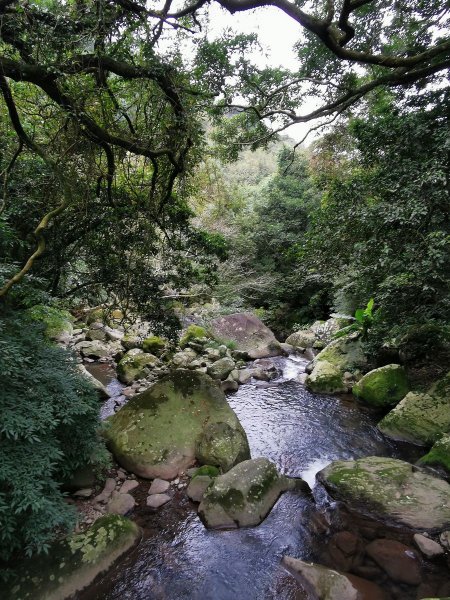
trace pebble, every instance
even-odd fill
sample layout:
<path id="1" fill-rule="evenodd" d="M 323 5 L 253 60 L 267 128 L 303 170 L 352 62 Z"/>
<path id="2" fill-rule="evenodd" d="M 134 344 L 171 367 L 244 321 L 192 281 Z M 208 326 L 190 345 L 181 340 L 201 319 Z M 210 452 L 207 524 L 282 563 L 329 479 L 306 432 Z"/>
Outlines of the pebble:
<path id="1" fill-rule="evenodd" d="M 415 543 L 419 549 L 426 557 L 431 558 L 442 555 L 445 552 L 441 545 L 434 541 L 420 534 L 415 534 L 413 537 Z"/>
<path id="2" fill-rule="evenodd" d="M 170 487 L 170 483 L 167 481 L 160 479 L 156 478 L 158 479 L 154 479 L 150 487 L 149 491 L 149 495 L 162 494 L 167 491 Z"/>
<path id="3" fill-rule="evenodd" d="M 83 498 L 88 498 L 92 495 L 93 491 L 91 488 L 86 488 L 78 490 L 72 494 L 74 495 L 72 496 Z"/>
<path id="4" fill-rule="evenodd" d="M 174 485 L 177 485 L 179 482 L 180 481 L 179 478 L 174 479 L 172 482 Z"/>
<path id="5" fill-rule="evenodd" d="M 135 480 L 126 480 L 123 484 L 120 489 L 120 493 L 128 493 L 139 486 L 138 482 Z"/>
<path id="6" fill-rule="evenodd" d="M 166 494 L 153 494 L 147 498 L 147 506 L 151 507 L 152 508 L 158 508 L 162 506 L 171 500 L 170 496 Z"/>

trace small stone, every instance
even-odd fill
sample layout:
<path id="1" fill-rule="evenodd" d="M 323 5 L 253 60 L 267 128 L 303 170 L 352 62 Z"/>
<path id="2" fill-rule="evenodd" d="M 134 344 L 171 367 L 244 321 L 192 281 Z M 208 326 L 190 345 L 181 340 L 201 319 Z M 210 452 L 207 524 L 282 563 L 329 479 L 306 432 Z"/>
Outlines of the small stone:
<path id="1" fill-rule="evenodd" d="M 116 480 L 112 478 L 108 478 L 106 481 L 102 492 L 94 498 L 94 502 L 97 503 L 105 503 L 110 497 L 116 486 Z"/>
<path id="2" fill-rule="evenodd" d="M 185 487 L 183 483 L 179 483 L 181 484 L 178 484 L 177 488 L 180 490 L 184 488 Z"/>
<path id="3" fill-rule="evenodd" d="M 420 534 L 415 534 L 413 537 L 416 544 L 419 549 L 426 557 L 431 558 L 442 555 L 444 552 L 444 550 L 440 544 Z"/>
<path id="4" fill-rule="evenodd" d="M 135 480 L 126 480 L 123 484 L 120 489 L 120 493 L 125 494 L 123 493 L 128 493 L 139 486 L 139 483 Z"/>
<path id="5" fill-rule="evenodd" d="M 214 479 L 208 476 L 203 476 L 199 475 L 192 479 L 187 489 L 187 494 L 189 498 L 195 502 L 201 502 L 204 494 L 206 490 Z"/>
<path id="6" fill-rule="evenodd" d="M 117 478 L 120 480 L 124 481 L 127 477 L 126 473 L 124 471 L 120 470 L 118 470 L 117 474 Z"/>
<path id="7" fill-rule="evenodd" d="M 107 512 L 120 515 L 125 515 L 133 509 L 135 505 L 135 501 L 133 497 L 129 494 L 125 494 L 114 491 L 112 496 L 107 506 Z"/>
<path id="8" fill-rule="evenodd" d="M 151 507 L 152 508 L 158 508 L 162 506 L 171 500 L 170 496 L 166 494 L 153 494 L 147 498 L 147 506 Z"/>
<path id="9" fill-rule="evenodd" d="M 175 485 L 177 485 L 179 482 L 180 481 L 179 478 L 175 478 L 177 479 L 174 479 L 172 483 Z"/>
<path id="10" fill-rule="evenodd" d="M 149 495 L 163 494 L 165 492 L 170 488 L 170 484 L 168 481 L 160 479 L 156 478 L 158 479 L 154 479 L 150 487 L 149 491 Z"/>
<path id="11" fill-rule="evenodd" d="M 439 538 L 442 545 L 447 548 L 450 548 L 450 531 L 445 531 L 440 534 L 440 538 Z"/>
<path id="12" fill-rule="evenodd" d="M 90 488 L 86 488 L 78 490 L 72 494 L 74 495 L 72 496 L 83 498 L 89 498 L 92 494 L 93 490 Z"/>

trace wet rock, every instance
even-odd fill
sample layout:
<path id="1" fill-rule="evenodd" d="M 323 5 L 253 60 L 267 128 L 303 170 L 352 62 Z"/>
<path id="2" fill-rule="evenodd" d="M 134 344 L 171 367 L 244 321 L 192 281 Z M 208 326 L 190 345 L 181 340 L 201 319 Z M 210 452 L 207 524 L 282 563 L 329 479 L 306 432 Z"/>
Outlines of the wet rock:
<path id="1" fill-rule="evenodd" d="M 230 375 L 223 381 L 221 381 L 220 385 L 223 392 L 234 392 L 238 390 L 239 386 L 238 382 L 237 381 L 233 379 L 231 375 Z"/>
<path id="2" fill-rule="evenodd" d="M 267 358 L 259 359 L 254 361 L 254 367 L 259 370 L 261 370 L 268 374 L 269 379 L 274 379 L 280 375 L 280 370 L 276 366 L 273 361 Z"/>
<path id="3" fill-rule="evenodd" d="M 200 475 L 193 478 L 189 484 L 187 488 L 187 494 L 189 498 L 195 502 L 201 502 L 204 494 L 207 489 L 213 480 L 213 478 L 209 476 L 205 475 Z"/>
<path id="4" fill-rule="evenodd" d="M 194 371 L 185 370 L 178 370 L 160 380 L 143 393 L 135 396 L 114 415 L 110 417 L 104 431 L 104 435 L 117 461 L 128 470 L 142 477 L 172 479 L 194 463 L 197 440 L 205 428 L 215 423 L 226 423 L 234 430 L 238 430 L 245 439 L 245 434 L 235 414 L 229 406 L 223 393 L 209 376 Z"/>
<path id="5" fill-rule="evenodd" d="M 250 450 L 248 444 L 247 438 L 243 429 L 238 429 L 225 422 L 211 423 L 205 427 L 198 439 L 195 450 L 197 459 L 202 464 L 218 466 L 225 472 L 232 468 L 235 465 L 250 458 Z"/>
<path id="6" fill-rule="evenodd" d="M 395 540 L 387 539 L 379 539 L 372 542 L 366 546 L 366 552 L 393 580 L 411 585 L 419 585 L 422 580 L 420 559 L 417 553 L 414 549 Z"/>
<path id="7" fill-rule="evenodd" d="M 420 551 L 428 558 L 433 558 L 441 555 L 445 552 L 442 546 L 433 540 L 420 534 L 414 534 L 413 539 Z"/>
<path id="8" fill-rule="evenodd" d="M 333 561 L 334 565 L 341 571 L 349 571 L 360 565 L 362 563 L 364 554 L 364 544 L 361 538 L 357 535 L 348 531 L 343 531 L 335 534 L 331 537 L 328 546 L 328 552 Z"/>
<path id="9" fill-rule="evenodd" d="M 153 494 L 147 498 L 147 502 L 146 503 L 148 507 L 156 509 L 164 505 L 171 500 L 170 496 L 166 494 Z"/>
<path id="10" fill-rule="evenodd" d="M 114 491 L 106 507 L 106 510 L 108 513 L 120 515 L 125 515 L 131 511 L 135 506 L 135 499 L 130 494 L 126 493 L 122 493 Z"/>
<path id="11" fill-rule="evenodd" d="M 386 600 L 386 596 L 379 586 L 373 583 L 356 576 L 339 572 L 314 563 L 308 563 L 285 555 L 282 560 L 283 565 L 301 584 L 307 593 L 309 598 L 316 600 Z"/>
<path id="12" fill-rule="evenodd" d="M 135 545 L 141 534 L 138 525 L 119 515 L 104 515 L 84 532 L 74 535 L 59 543 L 52 546 L 47 554 L 42 553 L 23 563 L 20 567 L 20 583 L 15 582 L 2 588 L 5 600 L 55 600 L 67 598 L 86 587 L 101 573 L 108 570 L 118 558 Z"/>
<path id="13" fill-rule="evenodd" d="M 450 372 L 445 377 L 435 384 L 425 393 L 410 392 L 405 397 L 393 410 L 386 415 L 378 425 L 379 429 L 386 435 L 394 439 L 407 441 L 421 445 L 432 445 L 444 434 L 450 430 Z"/>
<path id="14" fill-rule="evenodd" d="M 165 492 L 170 488 L 170 483 L 171 482 L 157 478 L 155 479 L 154 479 L 149 489 L 148 495 L 149 493 L 149 495 L 166 493 Z"/>
<path id="15" fill-rule="evenodd" d="M 352 393 L 366 403 L 372 406 L 382 408 L 394 406 L 404 398 L 409 391 L 409 386 L 405 370 L 403 367 L 397 364 L 390 364 L 371 371 L 362 377 L 360 381 L 353 387 Z"/>
<path id="16" fill-rule="evenodd" d="M 93 386 L 97 391 L 101 399 L 106 399 L 110 398 L 110 394 L 104 385 L 98 380 L 81 364 L 78 364 L 78 368 L 85 378 L 89 380 Z"/>
<path id="17" fill-rule="evenodd" d="M 258 525 L 266 517 L 282 492 L 296 488 L 296 481 L 279 474 L 275 465 L 265 458 L 259 458 L 242 462 L 226 473 L 216 478 L 206 491 L 199 507 L 199 514 L 205 524 L 209 528 L 232 528 Z"/>
<path id="18" fill-rule="evenodd" d="M 418 464 L 423 465 L 429 465 L 439 467 L 450 473 L 450 434 L 444 434 L 441 438 L 436 441 L 429 452 L 419 460 Z"/>
<path id="19" fill-rule="evenodd" d="M 218 318 L 211 323 L 211 328 L 215 337 L 224 340 L 229 340 L 235 342 L 239 351 L 247 353 L 249 357 L 253 359 L 280 355 L 282 351 L 279 343 L 275 338 L 273 332 L 262 323 L 257 317 L 250 313 L 237 313 Z"/>
<path id="20" fill-rule="evenodd" d="M 244 384 L 246 383 L 252 378 L 253 374 L 253 370 L 251 369 L 243 369 L 238 371 L 238 383 L 240 384 Z"/>
<path id="21" fill-rule="evenodd" d="M 118 379 L 124 383 L 129 384 L 138 379 L 142 379 L 154 368 L 159 364 L 159 359 L 151 354 L 141 352 L 137 354 L 130 350 L 120 361 L 117 366 L 117 373 Z"/>
<path id="22" fill-rule="evenodd" d="M 207 373 L 214 379 L 225 380 L 231 372 L 235 367 L 234 360 L 228 357 L 223 357 L 216 361 L 210 366 L 207 369 Z"/>
<path id="23" fill-rule="evenodd" d="M 384 457 L 368 457 L 353 461 L 334 461 L 315 476 L 326 488 L 332 496 L 347 503 L 351 509 L 364 514 L 370 514 L 374 519 L 405 525 L 414 529 L 442 531 L 450 522 L 450 485 L 445 481 L 432 476 L 403 461 Z"/>
<path id="24" fill-rule="evenodd" d="M 120 489 L 120 493 L 125 494 L 126 494 L 135 489 L 139 486 L 139 483 L 135 480 L 125 480 Z"/>
<path id="25" fill-rule="evenodd" d="M 306 376 L 305 383 L 306 387 L 311 391 L 317 393 L 339 393 L 348 391 L 348 388 L 343 379 L 343 374 L 338 367 L 325 360 L 320 360 L 313 369 L 310 375 Z"/>

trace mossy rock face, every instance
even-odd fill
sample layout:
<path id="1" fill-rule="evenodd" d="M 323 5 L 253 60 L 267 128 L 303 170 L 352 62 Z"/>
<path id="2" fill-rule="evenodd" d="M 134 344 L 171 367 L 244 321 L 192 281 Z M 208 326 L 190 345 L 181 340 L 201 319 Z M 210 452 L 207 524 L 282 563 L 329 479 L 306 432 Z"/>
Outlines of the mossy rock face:
<path id="1" fill-rule="evenodd" d="M 228 404 L 223 393 L 210 377 L 202 373 L 180 369 L 163 378 L 146 391 L 134 397 L 114 415 L 108 419 L 105 435 L 111 450 L 118 462 L 127 469 L 143 477 L 154 478 L 172 479 L 195 462 L 196 443 L 207 426 L 216 423 L 226 423 L 233 431 L 237 431 L 246 440 L 245 433 L 236 416 Z"/>
<path id="2" fill-rule="evenodd" d="M 404 368 L 397 364 L 390 364 L 374 370 L 366 374 L 362 378 L 352 389 L 353 394 L 371 406 L 383 408 L 396 405 L 409 391 L 409 386 L 407 376 Z"/>
<path id="3" fill-rule="evenodd" d="M 430 451 L 423 457 L 419 460 L 419 464 L 424 465 L 440 466 L 450 473 L 450 434 L 446 434 L 441 437 L 432 447 Z"/>
<path id="4" fill-rule="evenodd" d="M 117 559 L 134 545 L 141 536 L 139 527 L 131 521 L 121 516 L 115 515 L 107 515 L 100 518 L 85 532 L 74 535 L 51 547 L 48 554 L 35 557 L 18 566 L 20 577 L 18 582 L 11 583 L 5 597 L 9 600 L 62 600 L 83 589 L 92 582 L 98 574 L 108 569 Z"/>
<path id="5" fill-rule="evenodd" d="M 164 339 L 158 336 L 151 336 L 143 340 L 142 345 L 142 349 L 146 352 L 159 356 L 165 350 L 167 343 Z"/>
<path id="6" fill-rule="evenodd" d="M 181 348 L 185 348 L 189 342 L 195 339 L 208 337 L 206 330 L 202 327 L 194 324 L 190 324 L 181 338 L 179 344 Z"/>
<path id="7" fill-rule="evenodd" d="M 333 497 L 346 503 L 351 509 L 384 522 L 432 532 L 447 530 L 450 524 L 450 486 L 446 481 L 432 476 L 404 461 L 383 457 L 368 457 L 353 461 L 335 461 L 318 473 L 317 478 Z"/>
<path id="8" fill-rule="evenodd" d="M 430 387 L 427 393 L 409 392 L 400 403 L 381 420 L 377 427 L 385 434 L 393 439 L 407 441 L 421 445 L 432 445 L 445 433 L 450 432 L 450 376 L 448 375 Z"/>
<path id="9" fill-rule="evenodd" d="M 216 478 L 206 491 L 199 507 L 199 514 L 207 528 L 232 528 L 258 525 L 266 517 L 282 492 L 294 489 L 297 485 L 296 481 L 279 474 L 275 465 L 265 458 L 259 458 L 242 462 L 226 473 Z"/>
<path id="10" fill-rule="evenodd" d="M 379 586 L 371 582 L 351 574 L 339 572 L 318 564 L 304 562 L 298 559 L 288 556 L 284 556 L 282 560 L 282 564 L 302 586 L 308 593 L 308 598 L 324 600 L 385 600 L 386 596 Z"/>
<path id="11" fill-rule="evenodd" d="M 74 318 L 68 311 L 45 305 L 35 305 L 26 311 L 33 320 L 41 322 L 46 326 L 45 335 L 51 339 L 58 339 L 64 336 L 71 336 L 73 333 L 73 326 Z"/>
<path id="12" fill-rule="evenodd" d="M 196 456 L 198 461 L 207 465 L 215 465 L 221 468 L 224 473 L 240 462 L 250 459 L 250 451 L 246 435 L 242 430 L 231 427 L 228 423 L 213 423 L 206 426 L 199 438 L 196 445 Z"/>
<path id="13" fill-rule="evenodd" d="M 305 384 L 310 391 L 317 393 L 338 393 L 347 391 L 347 387 L 343 380 L 343 374 L 339 368 L 327 361 L 324 360 L 317 363 L 311 374 L 306 377 Z"/>
<path id="14" fill-rule="evenodd" d="M 129 384 L 138 379 L 144 378 L 149 371 L 160 363 L 157 357 L 147 353 L 143 353 L 141 354 L 126 354 L 120 361 L 117 366 L 117 371 L 118 379 L 124 383 Z"/>

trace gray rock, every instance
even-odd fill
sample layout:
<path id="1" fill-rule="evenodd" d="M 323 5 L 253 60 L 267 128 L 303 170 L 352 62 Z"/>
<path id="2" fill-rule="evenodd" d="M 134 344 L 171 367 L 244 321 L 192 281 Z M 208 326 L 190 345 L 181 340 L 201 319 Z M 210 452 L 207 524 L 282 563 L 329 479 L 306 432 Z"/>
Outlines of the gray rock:
<path id="1" fill-rule="evenodd" d="M 99 503 L 103 503 L 107 502 L 115 488 L 116 488 L 116 483 L 115 479 L 111 478 L 108 478 L 105 483 L 104 487 L 101 493 L 94 498 L 94 502 Z"/>
<path id="2" fill-rule="evenodd" d="M 207 369 L 207 373 L 214 379 L 225 380 L 231 372 L 235 369 L 235 364 L 234 360 L 228 357 L 223 357 L 218 360 L 211 365 Z"/>
<path id="3" fill-rule="evenodd" d="M 114 329 L 107 326 L 106 325 L 104 329 L 106 336 L 106 338 L 110 341 L 116 342 L 120 342 L 124 337 L 124 332 L 117 329 Z"/>
<path id="4" fill-rule="evenodd" d="M 197 357 L 197 353 L 191 348 L 187 348 L 182 351 L 177 353 L 173 356 L 172 361 L 174 367 L 179 368 L 185 368 L 189 366 Z"/>
<path id="5" fill-rule="evenodd" d="M 75 349 L 82 354 L 83 357 L 98 358 L 105 357 L 109 355 L 109 349 L 106 344 L 100 341 L 96 340 L 94 341 L 86 341 L 80 342 L 75 345 Z"/>
<path id="6" fill-rule="evenodd" d="M 114 491 L 106 507 L 106 510 L 108 513 L 120 515 L 125 515 L 131 511 L 135 506 L 135 499 L 130 494 L 126 493 L 121 493 Z"/>
<path id="7" fill-rule="evenodd" d="M 170 496 L 166 494 L 153 494 L 147 498 L 147 506 L 154 509 L 158 508 L 162 506 L 171 500 Z"/>
<path id="8" fill-rule="evenodd" d="M 237 464 L 250 458 L 250 451 L 246 435 L 243 429 L 236 428 L 225 422 L 210 423 L 204 428 L 197 441 L 195 450 L 197 459 L 201 464 L 219 466 L 223 471 L 227 471 Z"/>
<path id="9" fill-rule="evenodd" d="M 170 488 L 170 484 L 168 481 L 157 478 L 155 479 L 154 479 L 149 489 L 148 495 L 158 494 L 161 494 L 165 492 Z"/>
<path id="10" fill-rule="evenodd" d="M 225 380 L 221 381 L 220 385 L 223 392 L 234 392 L 238 390 L 239 386 L 238 382 L 230 375 Z"/>
<path id="11" fill-rule="evenodd" d="M 135 480 L 125 480 L 120 489 L 120 493 L 125 494 L 126 494 L 135 489 L 139 486 L 139 483 Z"/>
<path id="12" fill-rule="evenodd" d="M 206 490 L 214 479 L 210 477 L 203 475 L 198 476 L 194 477 L 187 487 L 187 494 L 189 498 L 195 502 L 201 502 L 204 494 Z"/>
<path id="13" fill-rule="evenodd" d="M 368 457 L 353 461 L 334 461 L 315 476 L 326 488 L 333 497 L 348 504 L 353 511 L 371 515 L 374 519 L 402 525 L 424 531 L 441 531 L 447 527 L 450 522 L 450 485 L 445 481 L 432 476 L 404 461 L 383 457 Z"/>
<path id="14" fill-rule="evenodd" d="M 232 528 L 258 525 L 267 516 L 281 493 L 296 488 L 296 482 L 278 473 L 275 465 L 265 458 L 243 461 L 223 475 L 216 478 L 206 491 L 199 507 L 199 514 L 205 524 L 209 528 Z"/>
<path id="15" fill-rule="evenodd" d="M 72 494 L 74 495 L 72 496 L 83 498 L 88 498 L 92 496 L 93 490 L 90 488 L 86 488 L 78 490 Z"/>
<path id="16" fill-rule="evenodd" d="M 253 375 L 253 370 L 249 369 L 243 369 L 238 371 L 238 383 L 240 384 L 244 384 L 248 382 L 251 379 Z"/>
<path id="17" fill-rule="evenodd" d="M 286 343 L 294 347 L 298 347 L 305 348 L 312 347 L 316 340 L 316 336 L 314 332 L 310 330 L 300 330 L 290 335 L 286 340 Z"/>
<path id="18" fill-rule="evenodd" d="M 440 555 L 444 554 L 444 550 L 440 544 L 423 535 L 419 534 L 414 534 L 413 538 L 415 543 L 421 552 L 428 558 L 433 558 Z"/>
<path id="19" fill-rule="evenodd" d="M 114 415 L 108 418 L 108 426 L 104 431 L 104 435 L 117 461 L 128 470 L 140 476 L 152 479 L 159 477 L 165 479 L 171 479 L 195 463 L 196 443 L 207 425 L 209 427 L 215 423 L 226 423 L 234 430 L 238 430 L 245 439 L 245 434 L 235 414 L 229 406 L 223 393 L 212 379 L 206 375 L 190 370 L 177 370 L 161 379 L 143 393 L 135 396 Z"/>
<path id="20" fill-rule="evenodd" d="M 301 584 L 307 593 L 309 598 L 316 600 L 386 600 L 385 594 L 380 587 L 373 583 L 357 576 L 339 572 L 314 563 L 307 563 L 292 557 L 284 556 L 282 560 L 283 565 Z"/>
<path id="21" fill-rule="evenodd" d="M 107 341 L 107 337 L 105 331 L 104 331 L 100 328 L 95 328 L 91 327 L 91 328 L 86 334 L 86 340 L 88 340 L 92 341 L 96 340 L 104 342 Z"/>
<path id="22" fill-rule="evenodd" d="M 272 331 L 268 328 L 254 315 L 250 313 L 238 313 L 218 318 L 211 323 L 211 328 L 214 334 L 218 339 L 229 340 L 235 342 L 239 351 L 247 353 L 249 357 L 254 359 L 279 355 L 282 353 L 281 348 Z"/>
<path id="23" fill-rule="evenodd" d="M 101 399 L 106 399 L 110 398 L 110 394 L 104 385 L 98 380 L 85 368 L 83 364 L 78 364 L 78 368 L 85 378 L 89 380 L 93 386 L 97 391 Z"/>

